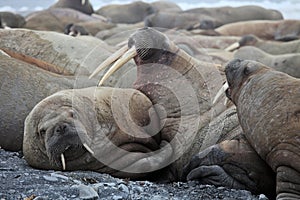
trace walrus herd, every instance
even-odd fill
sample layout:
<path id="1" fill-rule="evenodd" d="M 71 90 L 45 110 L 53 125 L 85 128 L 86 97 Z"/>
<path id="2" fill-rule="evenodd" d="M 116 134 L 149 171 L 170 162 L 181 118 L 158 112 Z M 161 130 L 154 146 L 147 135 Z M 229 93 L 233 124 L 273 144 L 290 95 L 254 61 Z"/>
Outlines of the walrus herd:
<path id="1" fill-rule="evenodd" d="M 19 25 L 22 29 L 0 29 L 0 83 L 1 87 L 0 106 L 0 148 L 11 151 L 22 151 L 27 162 L 32 167 L 47 170 L 90 170 L 111 175 L 116 177 L 167 182 L 197 180 L 199 183 L 248 190 L 255 194 L 264 194 L 270 199 L 300 199 L 300 102 L 299 35 L 299 20 L 285 20 L 279 11 L 253 6 L 209 8 L 200 8 L 183 11 L 175 3 L 158 1 L 154 3 L 136 2 L 131 4 L 107 6 L 95 11 L 88 0 L 61 0 L 48 9 L 34 13 L 24 18 L 26 24 Z M 47 22 L 39 19 L 44 12 L 50 17 Z"/>

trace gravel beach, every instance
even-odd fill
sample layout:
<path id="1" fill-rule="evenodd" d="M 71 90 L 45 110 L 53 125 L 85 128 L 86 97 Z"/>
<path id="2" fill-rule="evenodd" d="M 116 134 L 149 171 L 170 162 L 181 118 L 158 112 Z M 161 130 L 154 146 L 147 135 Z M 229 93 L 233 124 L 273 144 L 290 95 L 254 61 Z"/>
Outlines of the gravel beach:
<path id="1" fill-rule="evenodd" d="M 170 199 L 174 200 L 189 199 L 200 199 L 204 200 L 208 199 L 245 200 L 266 200 L 267 198 L 263 195 L 252 195 L 249 191 L 229 189 L 222 187 L 217 187 L 209 185 L 200 185 L 195 182 L 190 182 L 186 183 L 178 182 L 167 184 L 158 184 L 147 181 L 131 181 L 122 179 L 114 178 L 106 174 L 102 174 L 94 172 L 84 171 L 86 172 L 78 171 L 68 172 L 39 170 L 31 168 L 22 157 L 21 153 L 4 151 L 0 149 L 0 200 L 14 200 L 18 199 L 33 200 L 42 200 L 55 199 L 59 200 L 72 199 L 109 199 L 113 200 L 130 199 L 141 199 L 161 200 Z"/>

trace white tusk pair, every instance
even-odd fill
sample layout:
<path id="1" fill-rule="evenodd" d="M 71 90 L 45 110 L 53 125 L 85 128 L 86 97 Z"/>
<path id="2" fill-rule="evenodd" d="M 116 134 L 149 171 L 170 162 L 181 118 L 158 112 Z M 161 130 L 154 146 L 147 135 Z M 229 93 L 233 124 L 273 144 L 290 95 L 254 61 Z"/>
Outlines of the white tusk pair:
<path id="1" fill-rule="evenodd" d="M 225 49 L 225 51 L 229 51 L 230 52 L 235 50 L 239 48 L 240 46 L 239 42 L 236 42 L 232 44 Z"/>
<path id="2" fill-rule="evenodd" d="M 66 163 L 65 158 L 63 152 L 61 155 L 61 161 L 63 170 L 66 170 Z M 83 145 L 86 149 L 86 150 L 92 154 L 93 156 L 94 153 L 89 146 L 85 143 Z"/>
<path id="3" fill-rule="evenodd" d="M 212 103 L 213 103 L 213 105 L 219 100 L 222 95 L 223 93 L 224 95 L 224 93 L 229 87 L 228 82 L 225 82 L 221 88 L 217 93 Z M 227 99 L 226 97 L 224 104 L 225 106 L 227 103 Z"/>
<path id="4" fill-rule="evenodd" d="M 96 68 L 89 78 L 90 79 L 96 75 L 102 70 L 114 62 L 115 62 L 111 68 L 106 72 L 98 84 L 98 86 L 101 86 L 106 79 L 108 78 L 116 71 L 131 59 L 137 55 L 137 53 L 135 49 L 135 47 L 133 47 L 130 49 L 126 46 L 124 47 L 123 47 L 113 54 L 103 62 L 100 66 Z"/>

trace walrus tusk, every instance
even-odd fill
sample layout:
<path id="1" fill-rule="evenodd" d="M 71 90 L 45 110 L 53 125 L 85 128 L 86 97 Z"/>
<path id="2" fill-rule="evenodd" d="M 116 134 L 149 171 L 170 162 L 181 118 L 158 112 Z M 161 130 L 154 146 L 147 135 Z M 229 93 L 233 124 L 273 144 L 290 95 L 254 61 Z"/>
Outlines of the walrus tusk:
<path id="1" fill-rule="evenodd" d="M 61 157 L 62 166 L 63 170 L 66 170 L 66 167 L 65 158 L 62 152 Z"/>
<path id="2" fill-rule="evenodd" d="M 86 1 L 87 0 L 81 0 L 81 4 L 84 5 Z"/>
<path id="3" fill-rule="evenodd" d="M 230 52 L 235 50 L 239 48 L 240 46 L 239 42 L 236 42 L 232 44 L 225 49 L 225 51 L 229 51 Z"/>
<path id="4" fill-rule="evenodd" d="M 121 48 L 110 56 L 103 62 L 99 65 L 89 77 L 89 79 L 93 78 L 96 75 L 103 69 L 107 67 L 107 66 L 111 64 L 121 57 L 128 49 L 128 48 L 129 47 L 125 46 Z"/>
<path id="5" fill-rule="evenodd" d="M 0 53 L 3 54 L 3 55 L 8 57 L 11 58 L 11 56 L 1 49 L 0 48 Z"/>
<path id="6" fill-rule="evenodd" d="M 229 87 L 228 82 L 226 81 L 216 95 L 212 103 L 213 103 L 213 105 L 219 100 L 221 96 Z M 227 102 L 226 99 L 224 104 L 228 103 Z"/>
<path id="7" fill-rule="evenodd" d="M 121 67 L 131 59 L 137 55 L 137 53 L 135 47 L 133 47 L 130 49 L 122 55 L 122 57 L 114 63 L 114 64 L 104 75 L 100 81 L 98 85 L 99 86 L 101 86 L 106 79 L 110 76 L 117 70 Z"/>
<path id="8" fill-rule="evenodd" d="M 94 151 L 85 143 L 83 143 L 83 145 L 87 151 L 93 155 L 94 155 Z"/>

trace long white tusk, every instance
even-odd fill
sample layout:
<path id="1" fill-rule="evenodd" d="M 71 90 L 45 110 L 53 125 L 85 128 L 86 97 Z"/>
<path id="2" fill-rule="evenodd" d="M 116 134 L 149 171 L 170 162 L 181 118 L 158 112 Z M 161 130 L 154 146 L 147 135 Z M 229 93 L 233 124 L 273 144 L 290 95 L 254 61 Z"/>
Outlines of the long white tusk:
<path id="1" fill-rule="evenodd" d="M 221 88 L 216 95 L 212 103 L 213 103 L 213 105 L 219 100 L 221 96 L 229 87 L 228 82 L 225 82 Z"/>
<path id="2" fill-rule="evenodd" d="M 84 5 L 86 1 L 87 0 L 81 0 L 81 4 Z"/>
<path id="3" fill-rule="evenodd" d="M 2 55 L 6 56 L 10 58 L 11 56 L 6 53 L 6 52 L 1 49 L 0 50 L 0 54 L 4 54 Z"/>
<path id="4" fill-rule="evenodd" d="M 240 46 L 239 42 L 236 42 L 232 44 L 225 49 L 225 51 L 233 51 L 239 48 Z"/>
<path id="5" fill-rule="evenodd" d="M 86 150 L 92 154 L 93 156 L 94 152 L 86 143 L 83 143 L 83 145 L 86 149 Z"/>
<path id="6" fill-rule="evenodd" d="M 119 47 L 124 47 L 122 46 L 127 45 L 128 41 L 126 40 L 124 41 L 123 41 L 117 44 L 116 46 Z"/>
<path id="7" fill-rule="evenodd" d="M 98 85 L 99 86 L 101 86 L 105 80 L 109 77 L 117 70 L 121 67 L 131 59 L 137 55 L 137 53 L 135 47 L 133 47 L 130 49 L 124 54 L 123 55 L 120 59 L 116 61 L 112 67 L 106 72 L 100 81 Z"/>
<path id="8" fill-rule="evenodd" d="M 96 75 L 103 69 L 107 67 L 107 66 L 111 64 L 121 57 L 128 49 L 128 48 L 129 47 L 125 46 L 121 48 L 110 56 L 103 62 L 99 65 L 89 77 L 90 80 L 92 78 Z"/>
<path id="9" fill-rule="evenodd" d="M 66 170 L 66 165 L 65 158 L 63 154 L 64 153 L 61 154 L 61 158 L 62 166 L 63 170 Z"/>

